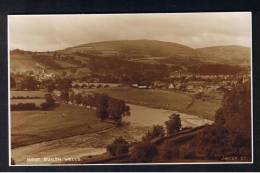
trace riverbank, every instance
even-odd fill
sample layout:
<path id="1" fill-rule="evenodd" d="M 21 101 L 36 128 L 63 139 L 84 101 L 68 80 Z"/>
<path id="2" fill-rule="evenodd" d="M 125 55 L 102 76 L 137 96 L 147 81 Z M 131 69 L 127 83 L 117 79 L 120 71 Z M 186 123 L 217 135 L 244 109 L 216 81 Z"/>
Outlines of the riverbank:
<path id="1" fill-rule="evenodd" d="M 13 149 L 12 150 L 12 158 L 14 158 L 17 164 L 26 165 L 31 164 L 35 165 L 59 163 L 65 159 L 70 159 L 91 158 L 97 155 L 103 155 L 106 151 L 105 147 L 109 144 L 116 138 L 122 136 L 127 140 L 131 142 L 141 140 L 142 136 L 154 125 L 158 124 L 163 125 L 166 120 L 168 120 L 169 115 L 175 111 L 168 110 L 151 108 L 147 107 L 129 104 L 131 112 L 131 116 L 124 117 L 124 121 L 129 123 L 123 127 L 118 127 L 106 130 L 93 133 L 88 132 L 84 134 L 65 138 L 60 138 L 56 140 L 46 141 Z M 194 115 L 190 115 L 179 113 L 182 120 L 183 127 L 194 127 L 199 126 L 205 124 L 209 124 L 213 121 L 206 120 Z M 31 158 L 42 158 L 37 161 Z M 63 133 L 68 132 L 64 128 Z M 59 159 L 52 159 L 50 158 L 61 158 Z M 72 113 L 70 116 L 74 116 Z"/>
<path id="2" fill-rule="evenodd" d="M 11 140 L 12 148 L 15 148 L 43 142 L 66 138 L 78 135 L 89 133 L 93 133 L 104 130 L 114 127 L 114 124 L 109 123 L 100 121 L 101 120 L 97 118 L 94 110 L 84 108 L 76 105 L 61 104 L 53 110 L 49 111 L 11 111 Z"/>
<path id="3" fill-rule="evenodd" d="M 219 109 L 221 105 L 222 95 L 218 93 L 208 93 L 213 96 L 206 100 L 200 99 L 194 99 L 192 95 L 188 93 L 174 91 L 172 90 L 146 89 L 138 89 L 130 87 L 125 86 L 125 87 L 106 88 L 84 89 L 79 90 L 92 93 L 104 93 L 114 98 L 124 100 L 128 103 L 147 107 L 151 108 L 171 110 L 194 115 L 200 116 L 202 118 L 208 119 L 214 121 L 215 119 L 215 112 Z"/>

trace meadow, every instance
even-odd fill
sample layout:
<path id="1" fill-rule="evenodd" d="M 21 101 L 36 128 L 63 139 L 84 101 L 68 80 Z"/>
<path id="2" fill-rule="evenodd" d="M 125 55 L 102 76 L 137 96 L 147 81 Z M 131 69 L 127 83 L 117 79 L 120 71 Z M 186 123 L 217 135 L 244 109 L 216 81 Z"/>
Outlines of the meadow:
<path id="1" fill-rule="evenodd" d="M 219 99 L 211 98 L 204 101 L 200 99 L 193 99 L 192 94 L 166 90 L 150 89 L 139 89 L 128 87 L 117 87 L 113 88 L 100 88 L 87 90 L 90 92 L 97 93 L 105 93 L 112 97 L 124 100 L 128 103 L 145 106 L 153 108 L 157 108 L 171 110 L 190 114 L 199 116 L 206 119 L 215 120 L 215 113 L 221 105 L 221 98 L 217 98 Z"/>
<path id="2" fill-rule="evenodd" d="M 92 133 L 113 127 L 114 125 L 106 122 L 102 122 L 95 116 L 95 112 L 96 111 L 73 105 L 61 104 L 53 110 L 49 111 L 11 111 L 11 139 L 12 148 L 33 144 L 41 142 L 64 138 L 87 133 Z"/>

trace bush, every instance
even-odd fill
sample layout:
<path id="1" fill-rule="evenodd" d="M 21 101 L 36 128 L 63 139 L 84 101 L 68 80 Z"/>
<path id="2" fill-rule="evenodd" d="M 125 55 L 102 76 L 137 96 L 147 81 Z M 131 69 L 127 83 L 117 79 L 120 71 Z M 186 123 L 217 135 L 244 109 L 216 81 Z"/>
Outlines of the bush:
<path id="1" fill-rule="evenodd" d="M 113 142 L 113 143 L 107 146 L 107 150 L 111 155 L 116 156 L 128 153 L 129 146 L 130 146 L 129 144 L 124 138 L 120 137 L 118 138 L 116 138 Z"/>
<path id="2" fill-rule="evenodd" d="M 24 111 L 31 110 L 35 110 L 40 109 L 34 104 L 36 103 L 20 103 L 16 104 L 12 104 L 11 107 L 11 111 Z"/>
<path id="3" fill-rule="evenodd" d="M 196 158 L 200 158 L 214 160 L 220 160 L 224 157 L 233 156 L 237 157 L 241 156 L 246 157 L 249 159 L 251 154 L 251 140 L 247 138 L 248 137 L 236 133 L 230 132 L 227 128 L 222 125 L 215 124 L 210 126 L 209 126 L 198 134 L 191 142 L 189 146 L 190 153 L 194 154 L 192 155 L 193 159 Z"/>
<path id="4" fill-rule="evenodd" d="M 40 105 L 40 108 L 43 110 L 48 110 L 52 109 L 55 105 L 55 101 L 51 95 L 50 94 L 46 94 L 45 97 L 46 101 Z"/>
<path id="5" fill-rule="evenodd" d="M 150 129 L 145 136 L 144 136 L 142 140 L 145 141 L 149 141 L 156 138 L 160 137 L 164 137 L 165 136 L 165 132 L 163 126 L 158 125 L 154 125 L 151 131 Z"/>
<path id="6" fill-rule="evenodd" d="M 132 162 L 136 162 L 140 163 L 151 162 L 156 155 L 158 154 L 158 149 L 157 151 L 156 145 L 152 144 L 149 142 L 141 142 L 143 143 L 136 144 L 133 149 L 131 153 L 131 157 Z"/>
<path id="7" fill-rule="evenodd" d="M 171 135 L 179 131 L 180 131 L 180 130 L 182 127 L 180 116 L 181 115 L 173 113 L 169 118 L 169 120 L 165 122 L 167 131 L 167 135 Z"/>
<path id="8" fill-rule="evenodd" d="M 161 155 L 161 159 L 166 160 L 175 160 L 179 158 L 180 156 L 180 152 L 178 147 L 173 144 L 172 144 L 168 142 L 166 142 L 162 147 L 162 152 L 160 153 Z"/>

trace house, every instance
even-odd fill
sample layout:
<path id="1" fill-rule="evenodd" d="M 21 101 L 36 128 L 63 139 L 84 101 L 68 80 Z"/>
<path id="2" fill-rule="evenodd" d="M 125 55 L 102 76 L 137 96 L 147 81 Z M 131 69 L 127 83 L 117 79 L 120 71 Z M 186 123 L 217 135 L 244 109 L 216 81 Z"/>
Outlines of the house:
<path id="1" fill-rule="evenodd" d="M 173 89 L 174 87 L 174 86 L 171 82 L 168 88 L 169 89 Z"/>
<path id="2" fill-rule="evenodd" d="M 147 89 L 149 87 L 145 85 L 139 85 L 138 88 L 141 89 Z"/>

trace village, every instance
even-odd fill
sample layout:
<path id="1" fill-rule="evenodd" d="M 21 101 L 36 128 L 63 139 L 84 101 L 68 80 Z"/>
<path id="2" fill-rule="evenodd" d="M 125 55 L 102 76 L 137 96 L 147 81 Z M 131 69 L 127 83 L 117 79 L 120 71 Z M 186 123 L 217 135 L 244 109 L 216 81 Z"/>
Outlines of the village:
<path id="1" fill-rule="evenodd" d="M 11 77 L 15 82 L 15 87 L 12 87 L 11 83 L 11 88 L 15 90 L 23 90 L 22 83 L 25 78 L 29 76 L 37 82 L 37 89 L 46 89 L 44 83 L 47 81 L 53 80 L 59 78 L 70 78 L 72 83 L 71 84 L 73 89 L 89 89 L 102 88 L 113 87 L 128 86 L 133 88 L 142 89 L 156 89 L 173 91 L 186 92 L 194 94 L 212 91 L 217 92 L 224 92 L 230 90 L 240 82 L 245 83 L 250 79 L 250 74 L 244 73 L 229 75 L 207 75 L 195 74 L 176 72 L 170 76 L 169 80 L 156 80 L 147 85 L 145 81 L 137 83 L 114 83 L 102 82 L 101 79 L 89 75 L 89 79 L 87 80 L 78 79 L 64 73 L 60 74 L 50 73 L 46 72 L 46 69 L 38 72 L 27 71 L 25 72 L 15 72 L 11 73 Z"/>

